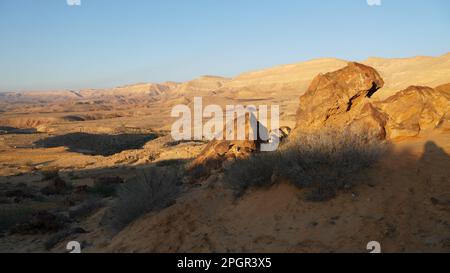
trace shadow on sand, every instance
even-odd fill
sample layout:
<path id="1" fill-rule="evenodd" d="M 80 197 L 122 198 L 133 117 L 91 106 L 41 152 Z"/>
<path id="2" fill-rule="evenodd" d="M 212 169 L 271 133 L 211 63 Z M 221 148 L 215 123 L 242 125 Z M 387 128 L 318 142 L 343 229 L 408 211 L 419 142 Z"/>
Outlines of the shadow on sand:
<path id="1" fill-rule="evenodd" d="M 34 128 L 29 128 L 23 129 L 7 126 L 0 126 L 0 135 L 3 134 L 36 134 L 37 132 L 38 131 Z"/>
<path id="2" fill-rule="evenodd" d="M 70 134 L 55 136 L 40 140 L 34 143 L 38 147 L 45 148 L 64 147 L 68 147 L 70 151 L 90 155 L 95 155 L 110 156 L 126 150 L 139 149 L 149 141 L 157 138 L 157 134 L 120 134 L 116 135 L 100 134 L 78 133 L 70 133 Z"/>

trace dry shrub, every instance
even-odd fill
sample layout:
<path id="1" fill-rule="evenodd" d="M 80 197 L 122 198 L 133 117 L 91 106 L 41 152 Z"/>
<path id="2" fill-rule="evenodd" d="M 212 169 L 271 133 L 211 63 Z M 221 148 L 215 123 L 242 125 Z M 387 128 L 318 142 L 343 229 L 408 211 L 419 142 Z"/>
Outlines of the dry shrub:
<path id="1" fill-rule="evenodd" d="M 159 210 L 164 208 L 171 204 L 177 196 L 180 191 L 181 172 L 179 168 L 175 167 L 153 167 L 148 169 L 142 170 L 136 178 L 129 181 L 120 186 L 117 191 L 117 199 L 110 210 L 110 214 L 109 225 L 116 230 L 120 230 L 139 217 L 149 212 Z"/>
<path id="2" fill-rule="evenodd" d="M 272 175 L 273 175 L 277 157 L 279 157 L 279 153 L 259 153 L 247 159 L 241 159 L 236 161 L 230 168 L 225 171 L 225 177 L 235 191 L 237 196 L 241 196 L 248 188 L 261 188 L 273 185 Z"/>
<path id="3" fill-rule="evenodd" d="M 377 139 L 372 138 L 365 134 L 353 134 L 349 132 L 340 132 L 325 130 L 318 133 L 301 135 L 275 152 L 257 154 L 249 159 L 242 161 L 237 161 L 225 174 L 226 179 L 240 194 L 248 188 L 269 186 L 278 180 L 284 179 L 301 188 L 309 189 L 306 198 L 311 201 L 324 201 L 333 198 L 338 190 L 350 188 L 357 183 L 366 180 L 363 176 L 364 172 L 381 158 L 388 150 L 389 145 Z"/>
<path id="4" fill-rule="evenodd" d="M 19 205 L 13 204 L 15 205 L 1 205 L 0 208 L 0 233 L 6 232 L 7 231 L 18 223 L 23 221 L 30 217 L 35 211 L 33 208 L 26 206 Z"/>

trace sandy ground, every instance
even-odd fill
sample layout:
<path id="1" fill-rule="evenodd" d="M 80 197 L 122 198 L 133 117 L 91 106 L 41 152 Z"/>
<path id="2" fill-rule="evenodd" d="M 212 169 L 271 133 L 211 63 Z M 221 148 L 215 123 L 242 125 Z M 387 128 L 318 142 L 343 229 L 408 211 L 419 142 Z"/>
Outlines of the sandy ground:
<path id="1" fill-rule="evenodd" d="M 269 189 L 255 191 L 239 199 L 235 199 L 232 194 L 214 181 L 194 190 L 165 211 L 157 214 L 150 214 L 132 224 L 114 238 L 106 250 L 120 252 L 295 252 L 366 252 L 366 244 L 370 241 L 379 241 L 384 252 L 450 252 L 450 210 L 448 206 L 450 199 L 450 154 L 449 133 L 400 142 L 396 145 L 393 154 L 374 167 L 365 175 L 367 181 L 348 192 L 341 193 L 338 197 L 328 202 L 318 203 L 305 202 L 301 197 L 302 191 L 285 183 L 281 183 Z"/>

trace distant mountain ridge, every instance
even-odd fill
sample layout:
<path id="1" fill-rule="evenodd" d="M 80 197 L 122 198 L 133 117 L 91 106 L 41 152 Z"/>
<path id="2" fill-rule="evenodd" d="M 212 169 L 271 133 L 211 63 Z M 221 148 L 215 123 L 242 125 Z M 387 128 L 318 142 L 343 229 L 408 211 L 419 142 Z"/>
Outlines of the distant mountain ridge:
<path id="1" fill-rule="evenodd" d="M 145 102 L 149 100 L 168 99 L 183 96 L 223 96 L 236 99 L 249 99 L 272 98 L 282 96 L 286 99 L 297 99 L 298 95 L 305 92 L 313 77 L 320 73 L 326 73 L 346 66 L 349 61 L 333 58 L 322 58 L 303 62 L 278 66 L 256 71 L 246 72 L 231 78 L 225 78 L 218 76 L 205 76 L 183 83 L 172 82 L 156 83 L 142 83 L 104 89 L 86 89 L 78 91 L 36 91 L 0 93 L 0 100 L 14 102 L 43 102 L 89 100 L 114 100 L 131 103 Z M 434 87 L 450 82 L 450 53 L 437 57 L 426 57 L 422 56 L 409 58 L 383 58 L 371 57 L 361 63 L 375 68 L 381 75 L 385 81 L 385 86 L 377 93 L 376 97 L 384 99 L 411 85 L 420 85 Z"/>

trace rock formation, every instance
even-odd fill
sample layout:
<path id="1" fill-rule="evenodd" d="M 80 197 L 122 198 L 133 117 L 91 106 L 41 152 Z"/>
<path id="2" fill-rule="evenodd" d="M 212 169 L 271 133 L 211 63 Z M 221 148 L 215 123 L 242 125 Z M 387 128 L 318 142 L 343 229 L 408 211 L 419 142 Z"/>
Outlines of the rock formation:
<path id="1" fill-rule="evenodd" d="M 435 89 L 441 92 L 443 96 L 444 95 L 449 101 L 450 99 L 450 83 L 442 85 L 436 87 Z"/>
<path id="2" fill-rule="evenodd" d="M 450 101 L 445 97 L 443 93 L 429 87 L 411 86 L 406 89 L 397 93 L 385 100 L 376 104 L 382 111 L 388 115 L 388 120 L 386 128 L 389 138 L 416 136 L 422 131 L 435 129 L 442 121 L 450 110 Z"/>
<path id="3" fill-rule="evenodd" d="M 349 63 L 346 67 L 330 73 L 320 74 L 313 79 L 306 93 L 301 96 L 296 119 L 296 127 L 290 135 L 291 139 L 301 134 L 317 132 L 327 128 L 338 131 L 346 130 L 354 134 L 365 134 L 378 139 L 394 139 L 400 137 L 407 137 L 416 136 L 422 131 L 448 126 L 450 103 L 448 99 L 448 86 L 441 86 L 439 90 L 428 87 L 412 86 L 394 95 L 383 101 L 372 100 L 371 97 L 384 85 L 384 81 L 375 69 L 359 63 Z M 189 167 L 189 172 L 194 179 L 205 178 L 209 176 L 216 170 L 226 168 L 227 164 L 237 159 L 245 158 L 256 152 L 263 141 L 260 139 L 261 134 L 268 134 L 268 130 L 258 122 L 256 127 L 250 126 L 250 119 L 257 119 L 252 115 L 247 115 L 245 119 L 246 127 L 246 140 L 225 140 L 226 128 L 234 128 L 237 123 L 237 118 L 233 122 L 232 127 L 226 125 L 222 132 L 224 140 L 217 140 L 211 141 Z M 286 137 L 290 130 L 279 129 L 280 137 Z M 250 135 L 258 136 L 250 139 Z"/>
<path id="4" fill-rule="evenodd" d="M 325 127 L 340 127 L 350 124 L 357 116 L 365 119 L 353 123 L 353 127 L 363 123 L 383 123 L 383 118 L 371 104 L 367 105 L 367 98 L 370 98 L 377 90 L 383 86 L 384 82 L 376 70 L 370 67 L 356 63 L 349 63 L 347 66 L 337 71 L 324 74 L 320 74 L 314 78 L 306 93 L 300 97 L 300 104 L 297 113 L 297 120 L 294 135 L 303 132 L 310 132 L 321 129 Z"/>
<path id="5" fill-rule="evenodd" d="M 236 127 L 238 123 L 238 118 L 236 117 L 231 123 L 225 125 L 221 133 L 223 140 L 212 140 L 203 150 L 200 154 L 190 165 L 188 169 L 194 177 L 207 177 L 211 172 L 213 170 L 222 168 L 225 162 L 230 162 L 236 159 L 242 159 L 247 157 L 252 153 L 258 150 L 259 146 L 263 142 L 260 136 L 264 134 L 268 136 L 268 130 L 265 126 L 258 122 L 253 114 L 246 114 L 245 119 L 245 140 L 230 140 L 226 140 L 226 135 L 229 134 L 234 135 L 236 139 Z M 252 118 L 255 122 L 256 126 L 251 126 L 251 122 Z M 234 128 L 233 131 L 227 131 L 227 128 Z"/>
<path id="6" fill-rule="evenodd" d="M 301 96 L 297 116 L 296 128 L 294 129 L 293 136 L 304 133 L 310 133 L 327 128 L 338 130 L 349 130 L 354 133 L 369 134 L 380 139 L 416 136 L 423 130 L 430 130 L 447 125 L 449 117 L 450 105 L 449 99 L 450 93 L 448 85 L 444 85 L 434 89 L 429 87 L 413 86 L 401 91 L 381 102 L 374 102 L 369 99 L 377 90 L 383 86 L 383 80 L 375 69 L 358 63 L 349 63 L 345 68 L 332 72 L 316 76 L 305 94 Z"/>

